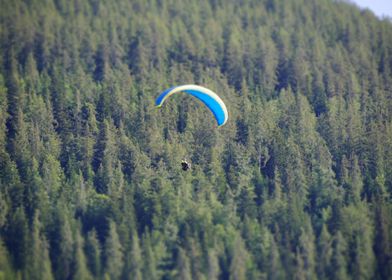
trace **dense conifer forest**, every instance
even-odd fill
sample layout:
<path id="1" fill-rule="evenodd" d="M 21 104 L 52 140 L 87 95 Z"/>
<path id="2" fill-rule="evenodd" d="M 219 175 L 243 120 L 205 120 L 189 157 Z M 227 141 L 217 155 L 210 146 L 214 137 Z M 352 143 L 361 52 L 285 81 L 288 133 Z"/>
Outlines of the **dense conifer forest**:
<path id="1" fill-rule="evenodd" d="M 346 2 L 325 0 L 0 0 L 0 279 L 298 279 L 392 279 L 392 22 Z M 154 100 L 159 93 L 170 86 L 189 83 L 206 86 L 219 94 L 228 106 L 229 119 L 226 125 L 218 128 L 209 110 L 194 98 L 183 95 L 175 96 L 160 109 L 155 109 Z M 193 163 L 190 171 L 182 172 L 180 162 L 184 157 Z"/>

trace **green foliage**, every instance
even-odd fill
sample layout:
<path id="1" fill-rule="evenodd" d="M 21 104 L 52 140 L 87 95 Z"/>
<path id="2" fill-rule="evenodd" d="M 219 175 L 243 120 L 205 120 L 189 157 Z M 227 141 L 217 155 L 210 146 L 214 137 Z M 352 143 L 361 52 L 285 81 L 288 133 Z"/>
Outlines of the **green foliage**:
<path id="1" fill-rule="evenodd" d="M 104 270 L 106 275 L 107 275 L 112 279 L 118 279 L 120 278 L 124 262 L 123 257 L 123 253 L 120 241 L 117 232 L 115 224 L 112 222 L 110 222 L 108 236 L 106 240 L 104 249 L 105 263 L 105 268 Z"/>
<path id="2" fill-rule="evenodd" d="M 34 218 L 31 232 L 31 236 L 29 239 L 29 245 L 30 243 L 27 259 L 26 275 L 24 277 L 27 279 L 53 279 L 50 258 L 49 260 L 48 244 L 46 238 L 41 234 L 42 226 L 39 220 L 39 214 L 37 213 Z"/>
<path id="3" fill-rule="evenodd" d="M 390 19 L 380 20 L 369 11 L 362 11 L 345 1 L 321 0 L 260 0 L 108 1 L 86 0 L 0 0 L 0 279 L 288 279 L 390 279 L 392 275 L 392 25 Z M 162 90 L 174 85 L 189 83 L 205 85 L 218 93 L 228 106 L 229 120 L 225 126 L 217 128 L 209 111 L 190 97 L 176 96 L 159 109 L 154 108 L 154 99 Z M 183 172 L 179 164 L 184 157 L 193 163 L 191 171 Z"/>

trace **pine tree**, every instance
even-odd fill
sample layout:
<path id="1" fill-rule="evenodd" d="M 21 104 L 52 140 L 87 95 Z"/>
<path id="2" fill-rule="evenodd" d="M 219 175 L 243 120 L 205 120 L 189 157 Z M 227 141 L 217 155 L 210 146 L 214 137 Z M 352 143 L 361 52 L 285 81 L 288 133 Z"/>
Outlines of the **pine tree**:
<path id="1" fill-rule="evenodd" d="M 3 242 L 0 238 L 0 278 L 1 280 L 10 279 L 15 279 L 14 270 L 12 266 L 9 258 L 9 254 L 3 243 Z"/>
<path id="2" fill-rule="evenodd" d="M 316 279 L 315 269 L 316 265 L 315 258 L 315 250 L 314 246 L 315 240 L 313 233 L 310 231 L 311 227 L 308 226 L 308 230 L 311 232 L 307 232 L 303 229 L 299 238 L 299 243 L 297 249 L 297 262 L 299 262 L 298 267 L 296 271 L 299 275 L 303 275 L 297 279 Z"/>
<path id="3" fill-rule="evenodd" d="M 2 154 L 5 153 L 6 143 L 7 137 L 6 139 L 7 133 L 6 132 L 7 127 L 6 126 L 8 115 L 7 111 L 8 105 L 7 94 L 7 90 L 3 76 L 0 73 L 0 150 Z"/>
<path id="4" fill-rule="evenodd" d="M 282 268 L 282 263 L 280 257 L 279 249 L 272 235 L 271 238 L 271 243 L 269 250 L 269 254 L 267 264 L 267 279 L 275 280 L 278 279 L 283 279 L 285 278 L 284 271 Z"/>
<path id="5" fill-rule="evenodd" d="M 122 247 L 117 233 L 116 224 L 112 221 L 110 221 L 109 226 L 109 230 L 108 235 L 106 239 L 104 250 L 105 264 L 105 273 L 112 279 L 120 279 L 124 263 Z"/>
<path id="6" fill-rule="evenodd" d="M 176 265 L 177 273 L 177 279 L 189 280 L 192 279 L 191 272 L 191 270 L 188 256 L 187 256 L 185 251 L 181 248 L 179 248 L 178 251 L 177 261 Z"/>
<path id="7" fill-rule="evenodd" d="M 101 274 L 102 269 L 101 262 L 101 250 L 99 240 L 98 240 L 96 231 L 93 228 L 88 234 L 85 248 L 88 267 L 91 272 L 92 272 L 92 276 L 96 278 L 100 276 Z"/>
<path id="8" fill-rule="evenodd" d="M 138 280 L 139 280 L 143 279 L 142 274 L 142 253 L 139 244 L 139 239 L 136 231 L 135 233 L 134 231 L 132 241 L 131 260 L 131 269 L 130 273 L 131 273 L 133 279 Z"/>
<path id="9" fill-rule="evenodd" d="M 95 181 L 97 192 L 107 194 L 111 185 L 114 184 L 114 179 L 113 175 L 114 169 L 114 158 L 116 155 L 116 150 L 113 132 L 112 131 L 112 125 L 106 120 L 102 125 L 102 126 L 98 141 L 96 145 L 96 153 L 93 160 L 93 167 L 97 172 L 96 176 Z"/>
<path id="10" fill-rule="evenodd" d="M 57 206 L 59 207 L 58 212 L 57 229 L 55 234 L 58 236 L 56 239 L 52 253 L 56 254 L 53 258 L 55 273 L 56 278 L 66 279 L 72 276 L 72 266 L 74 258 L 74 236 L 71 223 L 69 217 L 61 206 Z"/>
<path id="11" fill-rule="evenodd" d="M 30 239 L 29 243 L 30 243 L 27 259 L 26 273 L 25 274 L 26 279 L 49 279 L 47 280 L 54 279 L 52 273 L 51 262 L 49 256 L 49 245 L 45 237 L 41 232 L 42 228 L 42 225 L 40 221 L 39 212 L 37 212 L 34 217 Z"/>
<path id="12" fill-rule="evenodd" d="M 225 47 L 224 67 L 224 71 L 227 72 L 228 77 L 234 87 L 238 90 L 241 88 L 241 84 L 243 79 L 243 75 L 242 54 L 241 49 L 240 42 L 237 38 L 239 35 L 239 30 L 235 27 L 228 27 L 228 30 L 226 30 Z"/>
<path id="13" fill-rule="evenodd" d="M 94 72 L 94 76 L 95 80 L 103 82 L 106 77 L 107 77 L 109 69 L 108 47 L 106 45 L 102 44 L 99 47 L 97 52 L 95 56 L 95 61 L 96 67 Z"/>
<path id="14" fill-rule="evenodd" d="M 5 84 L 7 89 L 8 107 L 8 114 L 13 118 L 8 118 L 7 124 L 8 136 L 11 139 L 13 139 L 19 129 L 20 118 L 21 118 L 20 112 L 22 112 L 24 108 L 24 98 L 25 96 L 21 87 L 21 83 L 18 68 L 18 62 L 17 62 L 15 50 L 11 47 L 7 56 L 8 60 L 4 63 L 8 74 L 5 78 Z"/>
<path id="15" fill-rule="evenodd" d="M 143 279 L 149 279 L 153 280 L 158 279 L 157 261 L 157 257 L 155 253 L 154 252 L 151 242 L 151 238 L 149 232 L 146 232 L 143 236 L 143 241 L 142 245 L 143 245 L 142 249 L 143 255 L 142 260 L 143 258 L 143 264 L 142 273 Z"/>
<path id="16" fill-rule="evenodd" d="M 84 249 L 83 238 L 78 230 L 76 233 L 75 242 L 75 256 L 74 258 L 75 262 L 73 276 L 74 279 L 88 280 L 92 280 L 93 278 L 87 266 L 86 255 L 85 257 Z"/>
<path id="17" fill-rule="evenodd" d="M 346 255 L 347 245 L 345 240 L 340 231 L 339 233 L 339 230 L 333 238 L 333 251 L 331 261 L 331 266 L 328 274 L 329 278 L 336 279 L 349 279 L 349 276 L 347 270 L 347 257 Z"/>
<path id="18" fill-rule="evenodd" d="M 8 224 L 6 228 L 5 242 L 8 248 L 12 248 L 11 254 L 12 262 L 16 270 L 23 270 L 26 266 L 27 257 L 26 253 L 28 249 L 29 245 L 28 240 L 28 227 L 26 217 L 23 208 L 19 207 L 12 212 Z"/>
<path id="19" fill-rule="evenodd" d="M 325 224 L 324 224 L 322 228 L 322 230 L 318 239 L 317 246 L 319 254 L 318 255 L 318 260 L 316 263 L 316 268 L 317 274 L 320 279 L 328 279 L 328 274 L 331 269 L 331 260 L 333 251 L 332 244 L 333 241 L 331 237 Z"/>
<path id="20" fill-rule="evenodd" d="M 247 263 L 249 260 L 249 256 L 242 239 L 241 236 L 237 236 L 234 242 L 234 245 L 232 258 L 230 266 L 230 279 L 237 280 L 239 280 L 246 279 L 247 271 Z"/>
<path id="21" fill-rule="evenodd" d="M 219 261 L 217 254 L 214 249 L 209 249 L 208 252 L 208 271 L 207 278 L 212 280 L 217 279 L 219 279 L 220 272 Z"/>
<path id="22" fill-rule="evenodd" d="M 380 278 L 385 279 L 390 276 L 392 272 L 391 269 L 392 260 L 391 255 L 392 249 L 392 245 L 391 241 L 392 237 L 392 233 L 391 229 L 392 225 L 390 220 L 388 218 L 391 212 L 391 208 L 386 205 L 384 201 L 377 201 L 375 208 L 375 229 L 374 252 L 376 256 L 377 260 L 378 267 L 378 271 Z"/>

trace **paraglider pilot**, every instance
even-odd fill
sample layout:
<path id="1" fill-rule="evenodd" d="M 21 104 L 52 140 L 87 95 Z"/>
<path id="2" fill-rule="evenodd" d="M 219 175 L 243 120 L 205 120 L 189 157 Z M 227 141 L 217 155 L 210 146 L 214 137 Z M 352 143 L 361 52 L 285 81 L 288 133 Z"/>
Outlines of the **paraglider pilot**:
<path id="1" fill-rule="evenodd" d="M 183 161 L 182 159 L 181 166 L 182 166 L 182 170 L 185 171 L 189 170 L 191 168 L 191 164 L 189 163 L 184 159 Z"/>

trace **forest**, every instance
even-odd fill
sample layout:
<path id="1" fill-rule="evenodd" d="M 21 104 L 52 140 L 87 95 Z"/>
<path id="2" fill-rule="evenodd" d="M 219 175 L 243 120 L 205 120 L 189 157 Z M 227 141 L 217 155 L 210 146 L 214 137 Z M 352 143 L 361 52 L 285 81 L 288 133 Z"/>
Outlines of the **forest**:
<path id="1" fill-rule="evenodd" d="M 343 0 L 0 0 L 0 279 L 36 280 L 57 279 L 106 280 L 125 279 L 205 279 L 392 279 L 392 19 L 378 17 Z M 196 99 L 182 94 L 174 96 L 159 109 L 155 108 L 154 99 L 165 89 L 180 84 L 198 84 L 209 88 L 223 98 L 230 116 L 225 126 L 218 127 L 210 111 Z M 180 164 L 185 157 L 193 167 L 184 173 Z"/>

